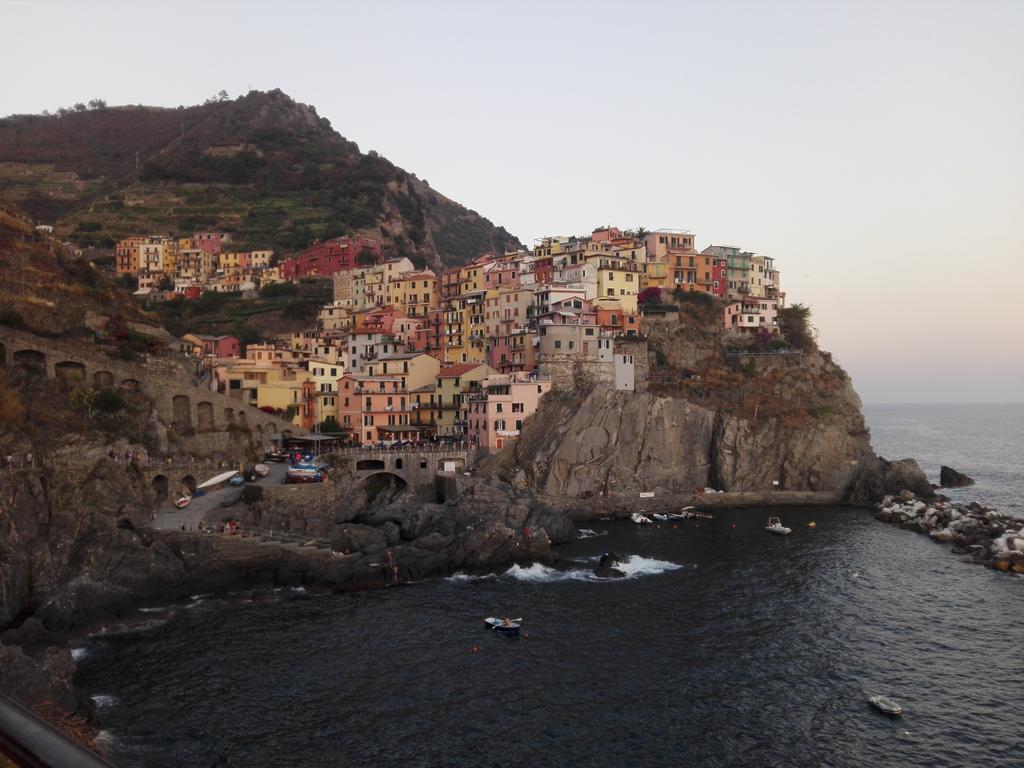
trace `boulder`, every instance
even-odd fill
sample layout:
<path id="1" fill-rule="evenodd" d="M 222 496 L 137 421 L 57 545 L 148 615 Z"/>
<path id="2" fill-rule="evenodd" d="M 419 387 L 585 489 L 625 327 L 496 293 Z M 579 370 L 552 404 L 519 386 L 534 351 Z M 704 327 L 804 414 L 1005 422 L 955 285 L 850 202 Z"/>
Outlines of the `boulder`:
<path id="1" fill-rule="evenodd" d="M 358 524 L 344 524 L 336 526 L 331 535 L 331 544 L 334 551 L 347 552 L 359 551 L 367 554 L 381 552 L 387 548 L 387 538 L 384 532 L 377 528 Z"/>
<path id="2" fill-rule="evenodd" d="M 623 564 L 628 560 L 628 556 L 612 552 L 602 555 L 598 564 L 594 571 L 595 575 L 602 578 L 622 578 L 626 576 L 625 572 L 615 566 Z"/>
<path id="3" fill-rule="evenodd" d="M 947 466 L 943 465 L 940 469 L 940 486 L 944 488 L 955 488 L 973 485 L 976 482 L 971 477 Z"/>

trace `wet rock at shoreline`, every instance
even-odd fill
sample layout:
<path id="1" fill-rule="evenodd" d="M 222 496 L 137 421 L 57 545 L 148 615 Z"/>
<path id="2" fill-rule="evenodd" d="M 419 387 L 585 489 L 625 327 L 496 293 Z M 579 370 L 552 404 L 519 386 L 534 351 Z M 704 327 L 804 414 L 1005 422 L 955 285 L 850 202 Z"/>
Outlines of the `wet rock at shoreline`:
<path id="1" fill-rule="evenodd" d="M 878 506 L 876 517 L 881 521 L 926 534 L 936 543 L 951 544 L 953 553 L 969 555 L 970 561 L 1002 571 L 1024 574 L 1024 520 L 1009 516 L 975 502 L 960 504 L 941 499 L 927 503 L 906 492 L 895 497 L 888 494 Z"/>
<path id="2" fill-rule="evenodd" d="M 623 578 L 626 576 L 625 572 L 615 566 L 623 564 L 628 560 L 628 557 L 614 552 L 609 552 L 601 556 L 598 566 L 594 570 L 594 574 L 599 577 L 606 578 Z"/>
<path id="3" fill-rule="evenodd" d="M 944 488 L 956 488 L 969 486 L 975 484 L 975 480 L 967 475 L 960 472 L 950 467 L 943 465 L 940 469 L 940 486 Z"/>

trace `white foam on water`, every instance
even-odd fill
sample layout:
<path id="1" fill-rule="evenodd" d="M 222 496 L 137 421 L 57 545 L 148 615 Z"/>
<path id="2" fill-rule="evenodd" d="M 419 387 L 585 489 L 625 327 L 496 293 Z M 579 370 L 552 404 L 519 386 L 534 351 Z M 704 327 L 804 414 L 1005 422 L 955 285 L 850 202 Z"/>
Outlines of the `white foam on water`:
<path id="1" fill-rule="evenodd" d="M 71 654 L 73 661 L 77 662 L 87 657 L 89 653 L 89 649 L 82 647 L 70 649 Z"/>
<path id="2" fill-rule="evenodd" d="M 291 587 L 290 590 L 295 593 L 303 593 L 307 592 L 305 588 L 301 586 L 296 586 L 298 587 Z"/>
<path id="3" fill-rule="evenodd" d="M 97 694 L 90 697 L 97 707 L 102 708 L 109 707 L 117 704 L 119 701 L 114 695 Z"/>
<path id="4" fill-rule="evenodd" d="M 577 538 L 583 539 L 590 538 L 607 535 L 608 531 L 601 531 L 599 532 L 592 529 L 582 528 L 578 530 L 578 534 Z"/>
<path id="5" fill-rule="evenodd" d="M 591 581 L 604 582 L 622 580 L 599 577 L 590 570 L 575 569 L 561 570 L 538 563 L 525 567 L 514 565 L 502 575 L 522 581 L 540 583 L 566 581 Z M 631 554 L 627 560 L 614 566 L 625 574 L 626 579 L 658 574 L 687 567 L 674 563 Z"/>
<path id="6" fill-rule="evenodd" d="M 139 612 L 146 613 L 157 613 L 166 612 L 171 607 L 169 606 L 165 607 L 150 607 L 138 608 Z"/>
<path id="7" fill-rule="evenodd" d="M 655 575 L 666 572 L 680 569 L 687 566 L 666 561 L 643 557 L 638 555 L 631 555 L 626 563 L 619 564 L 615 567 L 626 573 L 627 578 L 646 575 Z"/>
<path id="8" fill-rule="evenodd" d="M 447 581 L 456 582 L 468 582 L 498 578 L 497 575 L 492 573 L 490 574 L 474 575 L 462 573 L 456 573 L 444 579 Z"/>

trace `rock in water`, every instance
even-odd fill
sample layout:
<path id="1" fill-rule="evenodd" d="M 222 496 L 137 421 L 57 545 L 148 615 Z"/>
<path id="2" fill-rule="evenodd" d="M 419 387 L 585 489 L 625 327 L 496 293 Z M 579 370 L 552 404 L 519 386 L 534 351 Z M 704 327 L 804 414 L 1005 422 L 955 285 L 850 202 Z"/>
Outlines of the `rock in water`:
<path id="1" fill-rule="evenodd" d="M 622 578 L 626 576 L 625 572 L 615 566 L 626 562 L 629 557 L 611 552 L 603 554 L 594 572 L 596 576 L 604 578 Z"/>
<path id="2" fill-rule="evenodd" d="M 974 479 L 952 468 L 943 465 L 940 469 L 940 486 L 944 488 L 952 488 L 969 486 L 975 483 Z"/>

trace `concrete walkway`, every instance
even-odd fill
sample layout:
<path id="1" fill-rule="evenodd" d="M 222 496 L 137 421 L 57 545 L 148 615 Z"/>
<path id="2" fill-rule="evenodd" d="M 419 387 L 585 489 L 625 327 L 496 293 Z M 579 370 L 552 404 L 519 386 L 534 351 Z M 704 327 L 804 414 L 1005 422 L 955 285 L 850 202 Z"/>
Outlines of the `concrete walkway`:
<path id="1" fill-rule="evenodd" d="M 219 505 L 221 501 L 241 492 L 244 486 L 226 486 L 207 492 L 202 496 L 194 497 L 190 504 L 182 510 L 178 510 L 173 504 L 173 498 L 168 498 L 154 513 L 154 528 L 158 530 L 180 530 L 183 524 L 188 532 L 196 530 L 201 522 L 218 523 L 224 517 L 230 515 L 232 508 L 221 509 Z M 287 463 L 268 463 L 270 470 L 268 476 L 245 485 L 273 486 L 281 484 L 286 476 Z M 176 498 L 177 489 L 172 489 L 170 496 Z M 198 480 L 201 483 L 210 478 L 205 477 Z"/>

